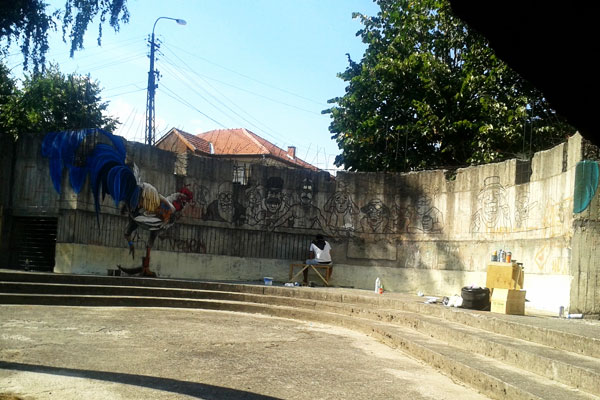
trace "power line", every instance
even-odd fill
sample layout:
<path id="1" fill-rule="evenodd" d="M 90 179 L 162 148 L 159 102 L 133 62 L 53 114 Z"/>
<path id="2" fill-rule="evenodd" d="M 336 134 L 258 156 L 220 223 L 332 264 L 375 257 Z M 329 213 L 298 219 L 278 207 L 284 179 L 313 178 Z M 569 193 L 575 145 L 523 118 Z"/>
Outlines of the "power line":
<path id="1" fill-rule="evenodd" d="M 248 124 L 260 130 L 261 131 L 265 130 L 254 123 L 250 121 L 239 113 L 231 108 L 217 97 L 213 95 L 208 91 L 204 90 L 207 94 L 232 113 Z M 188 77 L 184 75 L 183 78 L 189 82 L 190 86 L 187 87 L 190 89 L 212 106 L 225 115 L 227 114 L 224 111 L 220 109 L 212 103 L 201 94 L 191 86 L 197 84 Z M 277 137 L 277 135 L 273 135 L 266 132 L 265 133 L 277 140 L 286 140 L 283 136 Z M 249 115 L 247 112 L 243 111 L 240 107 L 231 102 L 238 108 L 243 112 Z M 221 96 L 228 100 L 226 96 L 221 93 L 217 91 Z M 175 74 L 182 75 L 178 70 Z"/>
<path id="2" fill-rule="evenodd" d="M 265 129 L 256 125 L 233 110 L 218 99 L 218 97 L 212 94 L 207 90 L 200 86 L 188 76 L 184 74 L 184 79 L 188 81 L 190 85 L 194 85 L 202 89 L 206 93 L 228 109 L 244 121 L 258 129 L 258 131 L 271 137 L 277 141 L 274 143 L 281 142 L 285 143 L 279 145 L 284 148 L 286 144 L 290 144 L 290 140 L 283 135 L 276 133 L 271 128 Z M 207 81 L 176 54 L 167 46 L 162 46 L 177 58 L 184 65 L 182 66 L 174 62 L 168 57 L 164 55 L 164 59 L 171 65 L 178 68 L 177 74 L 179 77 L 182 73 L 181 70 L 187 70 L 197 76 L 221 96 L 246 115 L 251 115 L 238 106 L 224 95 Z M 225 115 L 231 118 L 226 112 L 210 102 L 207 102 L 212 106 Z M 300 152 L 305 147 L 294 144 Z M 261 122 L 250 116 L 254 120 L 263 125 Z M 201 97 L 206 100 L 205 96 L 199 96 Z M 271 133 L 267 132 L 269 129 Z M 187 86 L 189 89 L 191 86 Z"/>
<path id="3" fill-rule="evenodd" d="M 212 85 L 204 78 L 195 73 L 195 70 L 189 66 L 189 65 L 170 49 L 167 46 L 167 50 L 170 52 L 187 67 L 188 71 L 192 72 L 197 76 L 208 86 L 216 92 L 232 105 L 262 126 L 263 126 L 262 130 L 265 128 L 275 134 L 273 136 L 277 136 L 274 130 L 255 118 L 226 96 L 220 91 Z M 213 97 L 219 101 L 215 95 Z M 258 125 L 252 124 L 253 125 L 258 128 Z M 210 94 L 206 89 L 205 91 Z M 243 119 L 248 122 L 250 121 Z"/>
<path id="4" fill-rule="evenodd" d="M 321 116 L 322 113 L 296 106 L 295 105 L 278 100 L 240 87 L 223 81 L 218 79 L 203 75 L 192 69 L 190 69 L 190 73 L 191 72 L 198 76 L 218 82 L 222 84 L 250 94 L 259 97 L 263 98 L 272 102 L 287 106 L 298 110 L 312 114 Z"/>
<path id="5" fill-rule="evenodd" d="M 102 97 L 106 98 L 112 98 L 118 96 L 143 91 L 147 89 L 145 88 L 140 88 L 133 90 L 119 93 L 111 95 L 105 96 Z"/>
<path id="6" fill-rule="evenodd" d="M 323 103 L 303 96 L 292 92 L 261 81 L 239 72 L 209 60 L 203 57 L 197 55 L 177 46 L 173 45 L 173 47 L 179 49 L 179 50 L 192 56 L 199 59 L 240 76 L 258 83 L 265 86 L 291 95 L 323 106 L 323 105 L 328 106 Z"/>
<path id="7" fill-rule="evenodd" d="M 220 126 L 226 129 L 226 126 L 220 122 L 214 119 L 203 112 L 201 111 L 190 103 L 182 98 L 173 91 L 167 87 L 163 84 L 162 87 L 169 93 L 164 93 L 168 96 L 196 111 L 210 120 L 214 122 Z"/>

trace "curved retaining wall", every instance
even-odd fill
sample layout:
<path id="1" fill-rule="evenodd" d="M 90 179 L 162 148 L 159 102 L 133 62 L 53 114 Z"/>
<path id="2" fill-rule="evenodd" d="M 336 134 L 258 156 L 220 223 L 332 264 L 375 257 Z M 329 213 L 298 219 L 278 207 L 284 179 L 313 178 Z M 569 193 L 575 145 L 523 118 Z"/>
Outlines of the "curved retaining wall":
<path id="1" fill-rule="evenodd" d="M 128 154 L 139 166 L 144 180 L 153 184 L 162 194 L 168 194 L 187 184 L 195 194 L 195 204 L 187 209 L 179 223 L 159 237 L 152 253 L 152 268 L 162 276 L 193 279 L 256 280 L 269 275 L 280 281 L 287 280 L 289 263 L 305 259 L 311 238 L 317 233 L 325 233 L 334 250 L 333 285 L 371 288 L 378 276 L 387 290 L 406 292 L 422 291 L 428 294 L 452 295 L 468 284 L 484 285 L 487 265 L 493 250 L 506 249 L 524 266 L 527 297 L 532 307 L 556 311 L 560 305 L 588 313 L 600 313 L 600 278 L 595 262 L 598 237 L 598 203 L 597 195 L 582 213 L 573 214 L 573 197 L 577 165 L 584 157 L 598 159 L 578 134 L 548 151 L 536 153 L 530 161 L 515 160 L 461 169 L 454 174 L 441 170 L 402 174 L 341 172 L 333 179 L 328 173 L 251 165 L 248 185 L 232 184 L 235 162 L 188 155 L 181 156 L 137 143 L 128 143 Z M 104 202 L 99 226 L 96 221 L 91 196 L 86 187 L 78 197 L 68 190 L 57 196 L 49 183 L 47 163 L 39 154 L 39 139 L 25 138 L 19 144 L 12 215 L 55 214 L 58 220 L 55 272 L 102 273 L 118 264 L 129 267 L 139 265 L 141 259 L 128 257 L 123 231 L 127 221 L 107 198 Z M 147 233 L 141 232 L 136 244 L 138 254 L 142 256 Z"/>

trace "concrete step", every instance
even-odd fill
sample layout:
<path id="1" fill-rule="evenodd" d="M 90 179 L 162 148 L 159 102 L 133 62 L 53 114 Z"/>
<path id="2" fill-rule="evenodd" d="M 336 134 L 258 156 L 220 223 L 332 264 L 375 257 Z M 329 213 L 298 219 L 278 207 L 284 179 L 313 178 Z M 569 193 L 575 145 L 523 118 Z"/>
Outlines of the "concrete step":
<path id="1" fill-rule="evenodd" d="M 544 318 L 532 318 L 528 316 L 504 315 L 445 307 L 438 305 L 424 304 L 422 297 L 392 294 L 376 295 L 367 291 L 358 291 L 280 287 L 272 286 L 176 280 L 172 279 L 158 279 L 59 274 L 15 272 L 0 270 L 0 280 L 18 282 L 49 282 L 56 283 L 127 287 L 186 289 L 253 294 L 321 301 L 343 304 L 351 304 L 370 309 L 375 307 L 379 310 L 400 310 L 413 312 L 422 315 L 428 315 L 480 329 L 592 357 L 600 357 L 600 324 L 590 325 L 587 321 Z M 140 289 L 132 289 L 131 294 Z M 149 294 L 154 296 L 163 297 L 160 295 Z"/>
<path id="2" fill-rule="evenodd" d="M 530 317 L 508 316 L 450 308 L 439 305 L 423 304 L 423 298 L 391 294 L 379 295 L 364 291 L 324 288 L 305 288 L 156 279 L 28 273 L 10 274 L 0 270 L 0 304 L 33 304 L 58 305 L 199 308 L 213 310 L 259 313 L 280 317 L 309 320 L 343 326 L 374 335 L 394 347 L 398 347 L 435 366 L 494 398 L 510 399 L 531 398 L 599 398 L 600 365 L 597 358 L 570 352 L 546 345 L 562 339 L 579 341 L 585 351 L 597 351 L 595 338 L 578 335 L 569 328 L 584 321 L 552 320 L 552 324 Z M 504 335 L 503 331 L 512 327 L 511 335 Z M 560 397 L 546 397 L 545 390 L 552 394 Z M 535 340 L 538 336 L 544 338 L 539 344 Z M 514 376 L 505 371 L 519 371 Z M 473 365 L 481 369 L 473 372 Z M 537 332 L 534 336 L 527 329 Z M 520 381 L 517 376 L 527 377 Z"/>
<path id="3" fill-rule="evenodd" d="M 402 311 L 382 310 L 362 310 L 358 312 L 355 308 L 354 313 L 358 316 L 410 328 L 418 332 L 469 352 L 480 354 L 529 371 L 564 384 L 595 394 L 600 396 L 600 359 L 566 351 L 508 336 L 476 328 L 450 321 L 425 315 Z"/>
<path id="4" fill-rule="evenodd" d="M 200 281 L 158 278 L 149 278 L 141 277 L 88 275 L 68 274 L 62 274 L 5 270 L 0 269 L 0 281 L 9 282 L 71 284 L 94 285 L 124 286 L 161 287 L 169 288 L 217 290 L 224 289 L 228 291 L 238 291 L 262 293 L 263 286 L 255 285 Z"/>
<path id="5" fill-rule="evenodd" d="M 392 347 L 400 349 L 436 367 L 445 373 L 480 391 L 491 398 L 504 400 L 539 399 L 551 400 L 558 399 L 599 399 L 597 397 L 513 366 L 508 367 L 501 362 L 478 354 L 474 354 L 409 328 L 359 317 L 293 307 L 219 300 L 171 298 L 63 295 L 0 294 L 0 302 L 7 304 L 31 304 L 96 306 L 101 305 L 121 306 L 168 307 L 198 308 L 212 310 L 257 313 L 278 317 L 306 320 L 336 325 L 372 335 Z"/>
<path id="6" fill-rule="evenodd" d="M 462 348 L 455 347 L 426 335 L 404 327 L 384 325 L 374 328 L 373 335 L 390 346 L 401 349 L 433 366 L 494 399 L 525 399 L 548 400 L 581 399 L 599 399 L 599 397 L 551 380 L 514 366 L 508 366 L 497 360 L 467 351 Z"/>

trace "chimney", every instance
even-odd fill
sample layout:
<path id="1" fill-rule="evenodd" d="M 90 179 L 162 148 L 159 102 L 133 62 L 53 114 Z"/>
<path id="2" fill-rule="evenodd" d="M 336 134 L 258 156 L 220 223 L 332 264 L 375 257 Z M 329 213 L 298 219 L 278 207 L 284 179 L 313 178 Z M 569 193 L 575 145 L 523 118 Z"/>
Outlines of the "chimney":
<path id="1" fill-rule="evenodd" d="M 293 159 L 295 159 L 296 147 L 294 146 L 288 146 L 287 154 Z"/>

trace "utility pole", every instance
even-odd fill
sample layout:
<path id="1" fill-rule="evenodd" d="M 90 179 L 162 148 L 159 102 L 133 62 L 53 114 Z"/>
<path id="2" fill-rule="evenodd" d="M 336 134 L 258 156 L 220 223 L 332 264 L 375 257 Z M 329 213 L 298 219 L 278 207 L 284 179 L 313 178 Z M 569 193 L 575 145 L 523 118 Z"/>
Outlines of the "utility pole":
<path id="1" fill-rule="evenodd" d="M 156 50 L 159 46 L 155 40 L 155 29 L 157 22 L 161 19 L 168 19 L 176 21 L 179 25 L 186 25 L 186 20 L 167 17 L 158 17 L 155 22 L 149 42 L 150 44 L 150 68 L 148 74 L 147 99 L 146 112 L 145 142 L 149 145 L 154 145 L 156 140 L 155 133 L 155 93 L 158 86 L 156 83 L 159 77 L 159 73 L 155 69 L 154 65 L 155 61 L 155 54 Z"/>
<path id="2" fill-rule="evenodd" d="M 156 83 L 157 71 L 154 70 L 155 52 L 155 41 L 154 30 L 153 30 L 150 41 L 150 68 L 148 74 L 147 99 L 146 112 L 146 144 L 150 145 L 154 145 L 155 139 L 155 91 L 157 87 Z"/>

